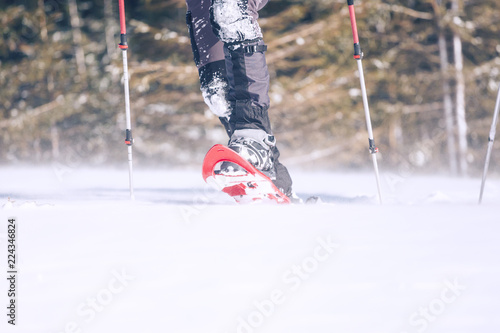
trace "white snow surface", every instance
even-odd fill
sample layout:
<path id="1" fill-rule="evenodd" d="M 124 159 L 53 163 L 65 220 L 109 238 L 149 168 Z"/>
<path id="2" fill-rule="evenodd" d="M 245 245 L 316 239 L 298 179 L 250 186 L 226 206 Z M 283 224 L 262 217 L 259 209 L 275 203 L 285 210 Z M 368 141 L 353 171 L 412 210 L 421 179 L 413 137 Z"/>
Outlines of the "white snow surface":
<path id="1" fill-rule="evenodd" d="M 15 218 L 17 222 L 17 275 L 16 326 L 7 324 L 8 280 L 0 279 L 1 332 L 69 332 L 282 333 L 327 333 L 500 332 L 500 192 L 498 179 L 488 179 L 482 206 L 477 205 L 480 180 L 410 175 L 402 176 L 382 175 L 384 205 L 377 204 L 374 176 L 370 173 L 310 173 L 292 170 L 297 193 L 302 196 L 321 195 L 323 203 L 303 205 L 237 205 L 223 194 L 214 192 L 203 183 L 199 170 L 135 170 L 135 201 L 129 199 L 127 170 L 100 170 L 4 167 L 0 169 L 0 268 L 7 277 L 7 218 Z"/>

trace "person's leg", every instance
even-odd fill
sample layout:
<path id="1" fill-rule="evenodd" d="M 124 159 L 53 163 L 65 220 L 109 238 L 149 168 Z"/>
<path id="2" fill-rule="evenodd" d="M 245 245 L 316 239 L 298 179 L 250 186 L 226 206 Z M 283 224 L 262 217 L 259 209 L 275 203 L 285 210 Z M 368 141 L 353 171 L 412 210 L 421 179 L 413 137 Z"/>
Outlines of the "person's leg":
<path id="1" fill-rule="evenodd" d="M 263 45 L 260 29 L 257 23 L 258 11 L 267 4 L 267 0 L 246 2 L 246 12 L 245 22 L 250 29 L 255 29 L 256 41 L 245 44 L 261 54 L 249 59 L 243 54 L 235 53 L 227 55 L 224 49 L 224 44 L 212 30 L 212 24 L 216 27 L 219 20 L 213 20 L 211 25 L 209 11 L 212 0 L 186 0 L 188 11 L 186 18 L 190 34 L 194 58 L 199 74 L 202 92 L 205 102 L 213 113 L 218 116 L 233 142 L 239 139 L 245 139 L 249 134 L 258 140 L 264 138 L 271 145 L 263 146 L 272 152 L 270 156 L 274 165 L 273 180 L 277 187 L 286 195 L 290 196 L 292 182 L 287 170 L 278 160 L 279 152 L 275 145 L 267 112 L 269 105 L 268 91 L 269 87 L 269 77 L 262 49 L 263 46 L 253 47 L 257 45 Z M 233 98 L 228 97 L 230 84 L 226 69 L 227 56 L 231 59 L 228 68 L 230 69 L 232 85 L 237 88 L 233 90 Z M 249 68 L 251 73 L 248 78 L 243 74 Z M 242 82 L 246 82 L 251 86 L 249 90 Z M 229 0 L 225 5 L 230 6 L 234 1 Z M 263 165 L 270 161 L 261 162 L 261 170 Z M 237 123 L 238 131 L 233 135 Z M 233 112 L 236 105 L 239 112 Z M 238 11 L 237 16 L 241 15 L 243 11 Z M 242 41 L 248 41 L 248 35 Z M 243 1 L 238 4 L 245 6 Z M 241 30 L 247 30 L 242 25 Z M 223 41 L 231 37 L 226 36 Z M 215 28 L 215 32 L 219 31 Z"/>
<path id="2" fill-rule="evenodd" d="M 230 142 L 230 146 L 248 159 L 271 178 L 279 189 L 289 197 L 292 193 L 292 180 L 286 168 L 277 160 L 280 154 L 276 146 L 276 142 L 272 131 L 268 113 L 270 103 L 269 94 L 269 75 L 264 52 L 268 49 L 263 41 L 263 37 L 258 21 L 258 11 L 267 4 L 268 0 L 211 0 L 210 18 L 215 35 L 224 43 L 224 49 L 227 77 L 229 85 L 228 99 L 232 112 L 230 119 L 230 123 L 234 131 Z"/>
<path id="3" fill-rule="evenodd" d="M 209 16 L 210 0 L 186 0 L 187 8 L 186 20 L 191 40 L 191 44 L 195 63 L 198 69 L 202 95 L 206 104 L 213 113 L 218 116 L 221 122 L 224 126 L 229 137 L 231 137 L 233 131 L 229 123 L 231 112 L 230 104 L 227 99 L 229 88 L 226 72 L 225 57 L 223 49 L 223 44 L 215 35 L 212 30 Z"/>
<path id="4" fill-rule="evenodd" d="M 269 88 L 269 75 L 264 53 L 266 49 L 260 27 L 257 22 L 258 12 L 268 1 L 255 0 L 212 0 L 212 5 L 210 11 L 210 18 L 215 35 L 224 43 L 224 51 L 226 63 L 227 76 L 230 88 L 228 97 L 233 113 L 230 121 L 236 131 L 243 129 L 255 129 L 262 130 L 271 136 L 272 134 L 268 113 L 270 103 L 268 94 Z"/>

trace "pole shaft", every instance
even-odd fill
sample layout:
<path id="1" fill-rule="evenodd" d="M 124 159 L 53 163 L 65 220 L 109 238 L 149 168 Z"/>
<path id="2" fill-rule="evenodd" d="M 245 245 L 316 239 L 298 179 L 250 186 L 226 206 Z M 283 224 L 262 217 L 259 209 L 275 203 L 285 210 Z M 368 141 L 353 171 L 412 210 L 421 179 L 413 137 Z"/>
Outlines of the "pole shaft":
<path id="1" fill-rule="evenodd" d="M 482 202 L 483 195 L 486 179 L 487 173 L 488 171 L 491 154 L 492 149 L 493 145 L 493 141 L 489 141 L 487 150 L 486 159 L 484 167 L 481 185 L 479 198 L 479 202 L 477 203 L 481 204 Z"/>
<path id="2" fill-rule="evenodd" d="M 133 201 L 135 199 L 133 185 L 133 170 L 132 151 L 132 146 L 130 145 L 126 148 L 128 148 L 128 156 L 129 176 L 129 187 L 130 197 Z"/>
<path id="3" fill-rule="evenodd" d="M 376 182 L 378 195 L 380 205 L 382 203 L 381 185 L 380 182 L 379 171 L 378 167 L 377 158 L 376 154 L 371 154 L 372 158 L 373 166 L 374 166 Z"/>
<path id="4" fill-rule="evenodd" d="M 128 70 L 127 51 L 123 49 L 123 70 L 124 68 L 123 74 L 124 92 L 125 96 L 125 100 L 126 122 L 126 129 L 131 130 L 130 104 L 129 87 L 129 77 Z"/>
<path id="5" fill-rule="evenodd" d="M 376 180 L 378 195 L 379 202 L 382 203 L 381 187 L 380 182 L 379 172 L 376 155 L 378 151 L 377 147 L 375 145 L 373 135 L 373 131 L 372 127 L 365 81 L 364 77 L 364 73 L 362 63 L 362 57 L 363 55 L 359 43 L 359 39 L 355 15 L 354 4 L 354 0 L 347 0 L 349 11 L 354 44 L 354 58 L 357 62 L 361 88 L 364 109 L 367 129 L 368 134 L 369 138 L 369 150 L 372 157 Z"/>
<path id="6" fill-rule="evenodd" d="M 489 141 L 494 141 L 494 140 L 496 133 L 496 129 L 498 122 L 498 118 L 500 106 L 500 88 L 499 86 L 495 108 L 494 114 L 491 127 L 490 130 L 489 137 Z"/>
<path id="7" fill-rule="evenodd" d="M 488 170 L 494 141 L 496 133 L 496 129 L 498 122 L 498 115 L 500 107 L 500 86 L 499 86 L 493 118 L 489 134 L 488 141 L 488 145 L 486 157 L 481 184 L 479 200 L 479 204 L 481 204 L 487 175 Z"/>
<path id="8" fill-rule="evenodd" d="M 127 52 L 128 46 L 126 36 L 125 9 L 124 4 L 124 0 L 119 0 L 119 5 L 120 23 L 121 33 L 119 47 L 122 51 L 123 61 L 123 77 L 125 100 L 126 126 L 126 135 L 125 142 L 127 146 L 128 154 L 129 178 L 129 185 L 130 195 L 131 199 L 134 199 L 133 184 L 133 163 L 132 148 L 133 142 L 131 126 L 130 98 L 129 93 L 129 78 L 128 69 Z"/>
<path id="9" fill-rule="evenodd" d="M 373 140 L 373 132 L 371 122 L 370 112 L 369 107 L 365 81 L 364 77 L 364 73 L 362 65 L 362 60 L 358 58 L 357 62 L 360 79 L 360 83 L 361 87 L 363 103 L 365 114 L 366 123 L 369 139 Z"/>

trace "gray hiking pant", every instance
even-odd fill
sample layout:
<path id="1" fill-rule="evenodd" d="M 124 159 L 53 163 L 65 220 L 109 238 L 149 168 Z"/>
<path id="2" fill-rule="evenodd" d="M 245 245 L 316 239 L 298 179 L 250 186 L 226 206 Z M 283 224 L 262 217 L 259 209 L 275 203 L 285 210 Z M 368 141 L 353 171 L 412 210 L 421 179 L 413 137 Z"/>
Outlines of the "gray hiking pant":
<path id="1" fill-rule="evenodd" d="M 266 5 L 269 0 L 186 0 L 188 10 L 187 15 L 187 22 L 190 34 L 195 63 L 198 67 L 203 97 L 210 110 L 220 118 L 230 136 L 234 130 L 243 129 L 261 129 L 268 133 L 272 134 L 268 113 L 270 103 L 268 94 L 269 86 L 269 75 L 264 54 L 265 49 L 261 31 L 257 22 L 258 11 Z"/>

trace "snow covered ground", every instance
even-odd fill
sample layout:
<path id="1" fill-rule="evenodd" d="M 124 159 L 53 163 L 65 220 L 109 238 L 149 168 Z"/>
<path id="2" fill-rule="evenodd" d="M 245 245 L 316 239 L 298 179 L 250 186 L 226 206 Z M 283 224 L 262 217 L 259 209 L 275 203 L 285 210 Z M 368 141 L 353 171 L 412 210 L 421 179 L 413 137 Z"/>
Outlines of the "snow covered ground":
<path id="1" fill-rule="evenodd" d="M 17 275 L 16 326 L 7 324 L 9 280 L 0 279 L 1 332 L 109 332 L 242 333 L 367 332 L 372 333 L 455 332 L 500 332 L 500 181 L 493 178 L 488 180 L 483 205 L 477 206 L 480 180 L 417 176 L 413 174 L 382 174 L 384 205 L 377 205 L 374 177 L 371 173 L 294 173 L 296 191 L 302 196 L 321 195 L 324 204 L 283 206 L 271 205 L 237 206 L 230 199 L 205 187 L 198 170 L 169 171 L 135 170 L 135 202 L 128 199 L 128 170 L 98 170 L 47 168 L 0 168 L 0 268 L 7 277 L 7 219 L 13 217 L 17 220 Z"/>

